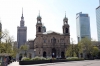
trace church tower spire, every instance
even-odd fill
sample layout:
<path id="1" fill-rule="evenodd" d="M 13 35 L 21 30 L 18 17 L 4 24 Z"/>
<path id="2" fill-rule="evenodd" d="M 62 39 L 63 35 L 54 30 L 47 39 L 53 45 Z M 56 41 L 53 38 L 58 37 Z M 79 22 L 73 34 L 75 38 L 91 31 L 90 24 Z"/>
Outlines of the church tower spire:
<path id="1" fill-rule="evenodd" d="M 39 11 L 39 15 L 37 17 L 37 23 L 41 23 L 42 17 L 41 19 L 40 13 L 40 9 Z"/>
<path id="2" fill-rule="evenodd" d="M 39 15 L 37 17 L 36 30 L 36 35 L 42 34 L 43 32 L 43 30 L 42 25 L 43 27 L 42 23 L 42 19 L 40 15 L 40 11 L 39 10 Z"/>
<path id="3" fill-rule="evenodd" d="M 69 29 L 68 18 L 66 16 L 66 10 L 65 12 L 65 16 L 63 20 L 63 34 L 66 35 L 70 35 Z"/>
<path id="4" fill-rule="evenodd" d="M 40 9 L 39 11 L 39 17 L 40 15 Z"/>
<path id="5" fill-rule="evenodd" d="M 66 10 L 65 12 L 65 19 L 66 17 Z"/>

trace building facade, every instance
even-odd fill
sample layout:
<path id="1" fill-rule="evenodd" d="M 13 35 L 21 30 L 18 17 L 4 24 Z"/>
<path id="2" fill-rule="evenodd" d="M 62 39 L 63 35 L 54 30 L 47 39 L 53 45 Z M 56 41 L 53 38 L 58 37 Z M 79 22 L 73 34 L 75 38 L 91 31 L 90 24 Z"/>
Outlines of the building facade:
<path id="1" fill-rule="evenodd" d="M 91 39 L 91 35 L 90 26 L 90 19 L 88 14 L 84 14 L 81 12 L 79 13 L 76 14 L 76 19 L 77 33 L 77 38 L 78 42 L 82 40 L 81 39 L 86 37 L 90 39 Z"/>
<path id="2" fill-rule="evenodd" d="M 96 19 L 97 27 L 97 31 L 98 41 L 100 41 L 100 4 L 96 9 Z"/>
<path id="3" fill-rule="evenodd" d="M 17 27 L 17 38 L 18 48 L 20 48 L 20 46 L 26 43 L 27 39 L 27 28 L 28 27 L 24 26 L 24 21 L 25 23 L 23 15 L 23 11 L 22 9 L 22 14 L 20 24 L 21 25 Z"/>
<path id="4" fill-rule="evenodd" d="M 42 23 L 42 19 L 40 15 L 37 17 L 36 30 L 36 37 L 34 41 L 34 44 L 35 56 L 44 57 L 49 57 L 64 58 L 65 57 L 65 53 L 69 44 L 70 44 L 70 31 L 69 27 L 70 27 L 68 23 L 68 18 L 66 18 L 66 14 L 63 20 L 63 24 L 62 29 L 63 33 L 62 34 L 54 31 L 47 31 L 46 33 L 46 26 L 45 29 Z"/>

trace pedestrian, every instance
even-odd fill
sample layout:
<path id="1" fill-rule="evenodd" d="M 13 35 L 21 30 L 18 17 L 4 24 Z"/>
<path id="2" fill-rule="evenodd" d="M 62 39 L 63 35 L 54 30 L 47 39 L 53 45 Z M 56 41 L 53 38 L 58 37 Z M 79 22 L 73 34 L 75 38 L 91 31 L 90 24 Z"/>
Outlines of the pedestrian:
<path id="1" fill-rule="evenodd" d="M 4 61 L 5 66 L 7 66 L 8 65 L 7 60 L 7 56 L 6 58 L 5 56 Z"/>
<path id="2" fill-rule="evenodd" d="M 1 66 L 5 66 L 5 57 L 3 57 L 2 61 Z"/>

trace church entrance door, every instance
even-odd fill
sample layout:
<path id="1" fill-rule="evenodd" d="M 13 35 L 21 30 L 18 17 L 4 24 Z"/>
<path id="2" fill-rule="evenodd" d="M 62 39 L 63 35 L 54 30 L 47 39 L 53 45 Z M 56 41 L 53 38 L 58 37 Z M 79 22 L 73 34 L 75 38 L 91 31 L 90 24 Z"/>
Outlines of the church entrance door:
<path id="1" fill-rule="evenodd" d="M 55 58 L 56 58 L 56 49 L 54 47 L 52 50 L 52 57 Z"/>
<path id="2" fill-rule="evenodd" d="M 61 58 L 65 58 L 65 55 L 63 51 L 61 53 Z"/>
<path id="3" fill-rule="evenodd" d="M 44 50 L 43 55 L 43 57 L 47 58 L 46 57 L 46 52 Z"/>

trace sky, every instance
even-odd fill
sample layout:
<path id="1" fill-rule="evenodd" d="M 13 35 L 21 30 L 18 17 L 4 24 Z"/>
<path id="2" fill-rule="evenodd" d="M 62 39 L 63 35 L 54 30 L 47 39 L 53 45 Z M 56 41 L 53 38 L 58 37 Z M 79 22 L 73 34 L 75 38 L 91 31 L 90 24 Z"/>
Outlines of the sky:
<path id="1" fill-rule="evenodd" d="M 17 39 L 17 26 L 20 26 L 20 22 L 22 13 L 22 6 L 23 8 L 23 14 L 25 22 L 25 26 L 27 26 L 27 40 L 33 40 L 36 36 L 35 37 L 36 33 L 36 21 L 37 23 L 36 19 L 39 13 L 39 9 L 40 10 L 40 14 L 42 18 L 42 22 L 46 28 L 47 31 L 51 30 L 54 31 L 61 33 L 62 33 L 63 19 L 65 15 L 65 11 L 66 11 L 66 15 L 68 19 L 68 23 L 70 26 L 70 38 L 73 38 L 75 44 L 76 43 L 77 43 L 76 21 L 76 13 L 82 12 L 83 13 L 89 14 L 90 20 L 91 33 L 91 37 L 92 39 L 97 41 L 97 34 L 96 17 L 96 10 L 95 10 L 99 5 L 99 0 L 0 0 L 0 18 L 2 25 L 2 30 L 3 30 L 7 29 L 9 32 L 11 34 L 9 35 L 14 37 L 14 41 L 18 40 Z"/>

